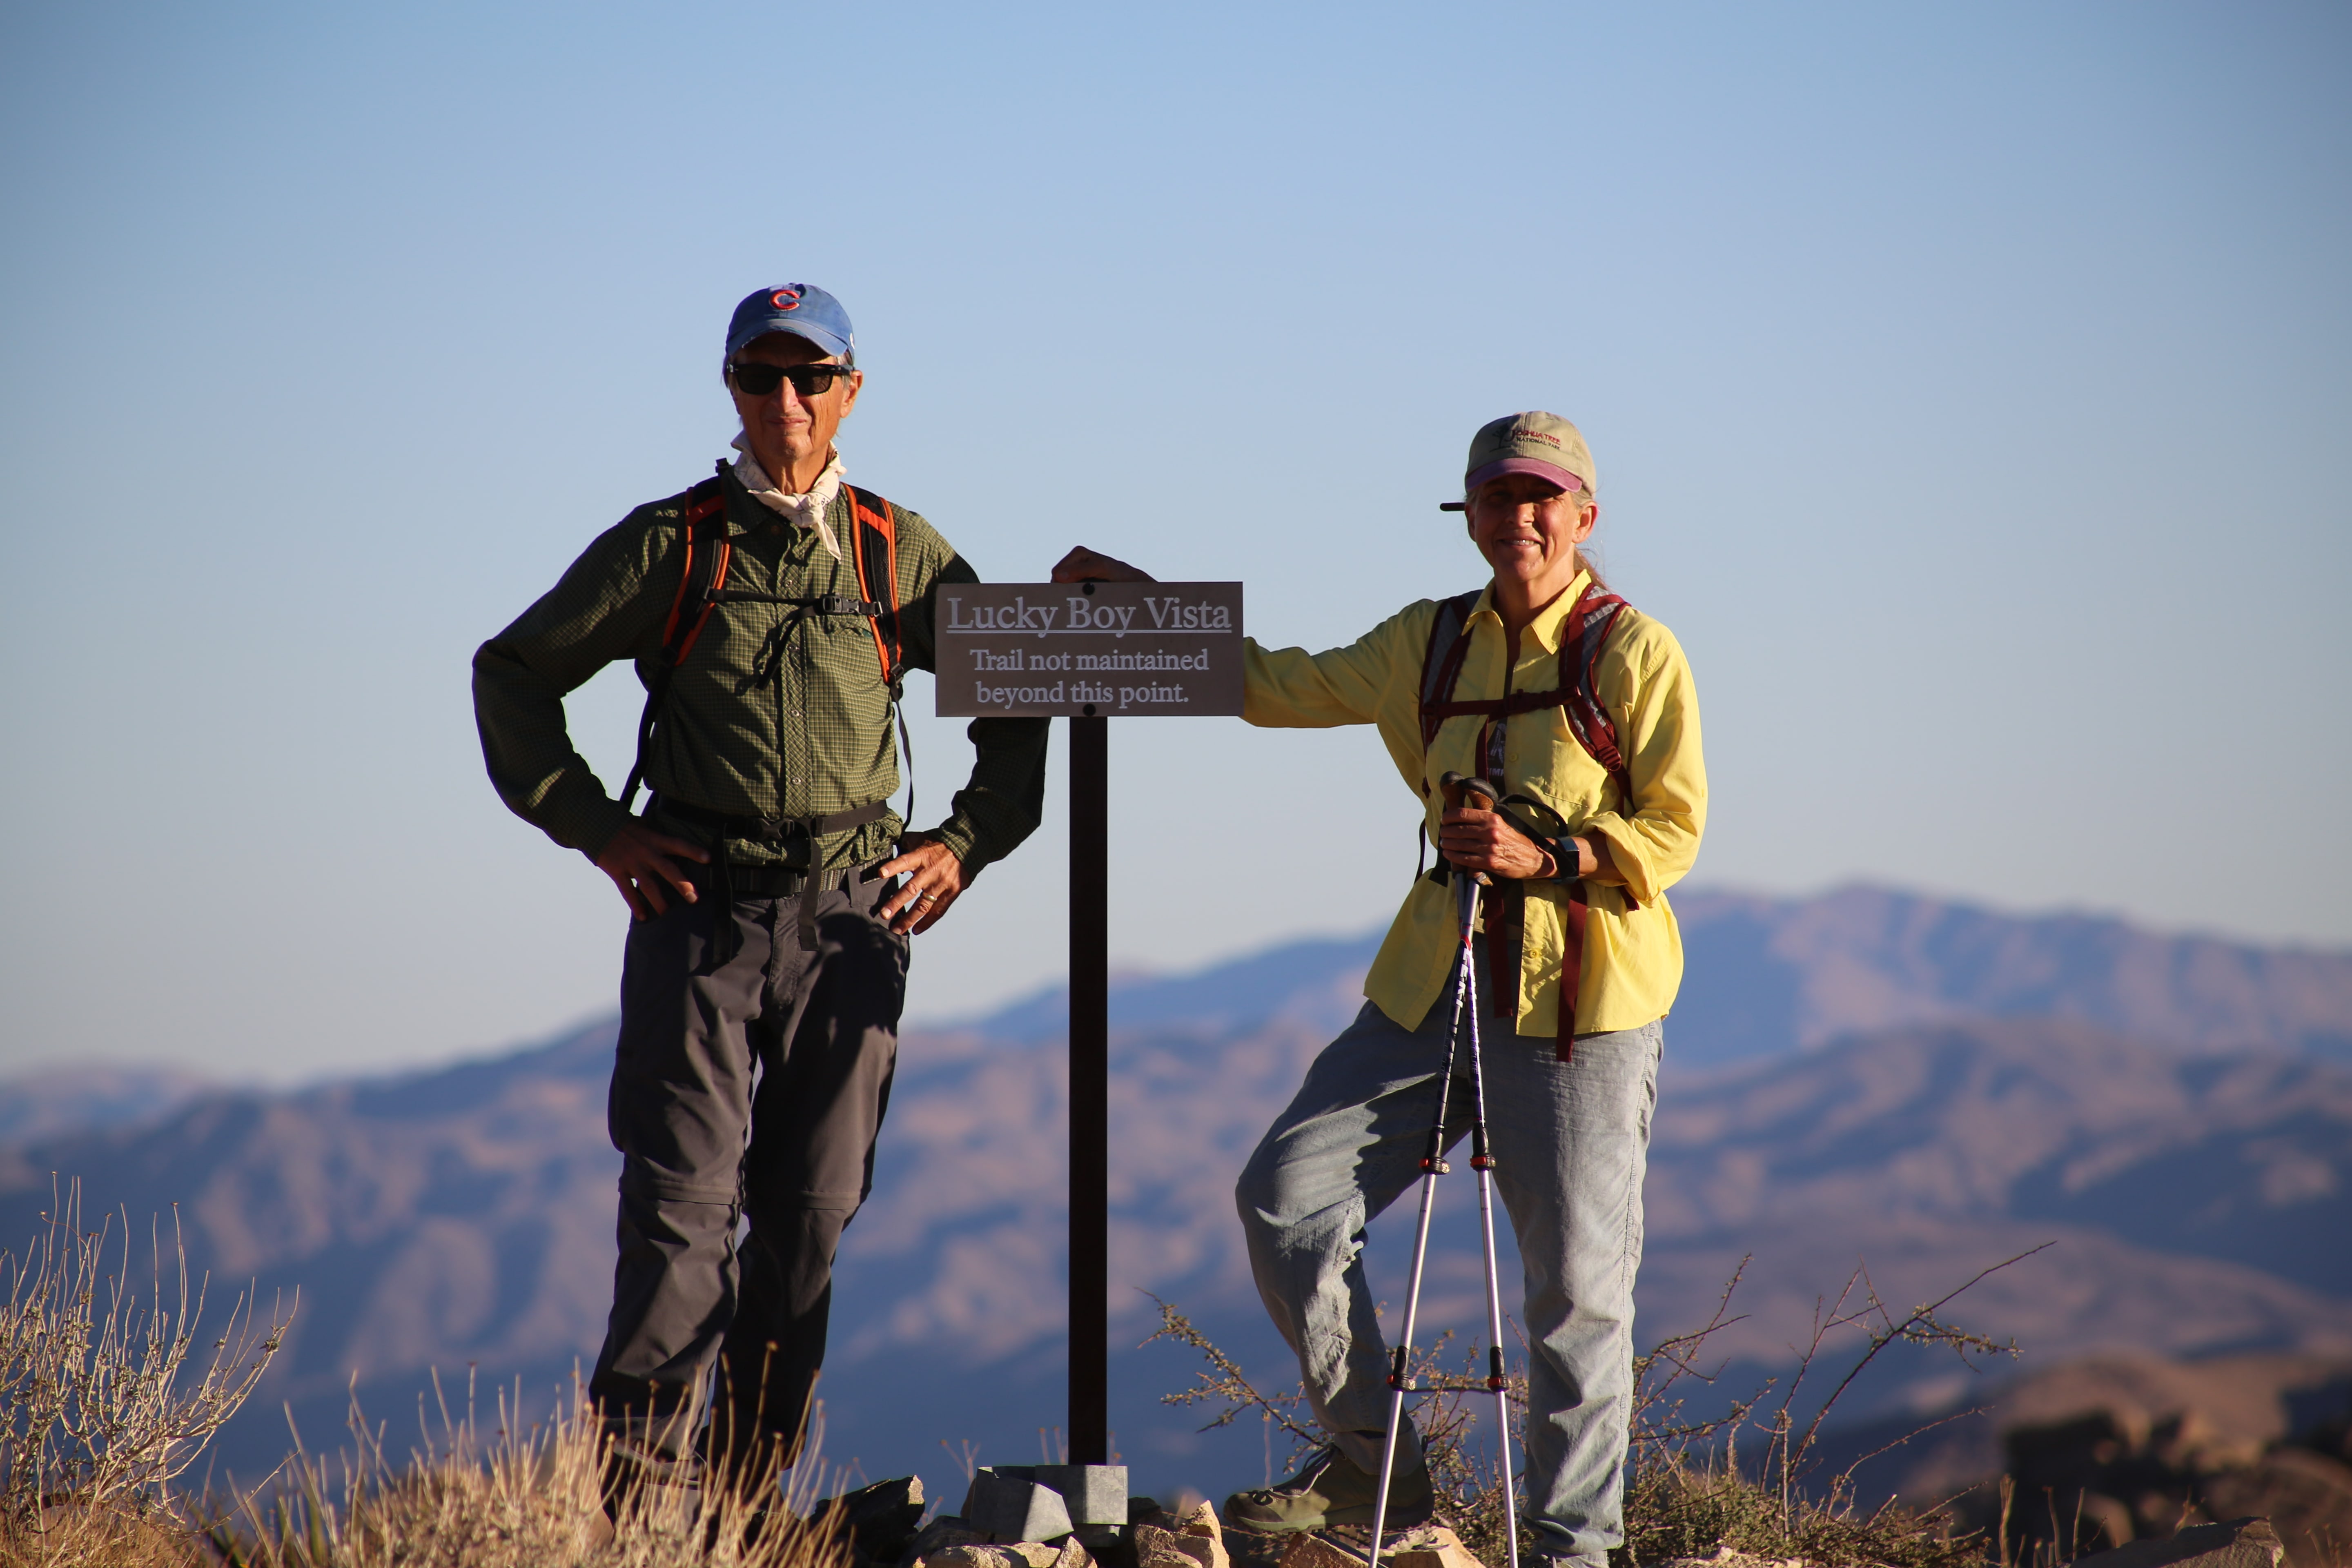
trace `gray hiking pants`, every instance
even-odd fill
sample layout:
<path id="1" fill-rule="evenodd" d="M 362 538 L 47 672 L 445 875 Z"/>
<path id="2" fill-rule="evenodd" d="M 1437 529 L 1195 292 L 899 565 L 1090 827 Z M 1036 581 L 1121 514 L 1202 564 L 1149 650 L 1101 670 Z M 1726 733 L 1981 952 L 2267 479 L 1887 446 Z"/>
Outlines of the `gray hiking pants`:
<path id="1" fill-rule="evenodd" d="M 798 896 L 737 899 L 730 911 L 740 946 L 722 965 L 712 964 L 714 913 L 707 882 L 697 885 L 702 899 L 630 927 L 622 988 L 622 1020 L 608 1110 L 611 1141 L 623 1154 L 614 1307 L 589 1390 L 607 1427 L 649 1460 L 681 1461 L 691 1441 L 689 1400 L 698 1376 L 715 1375 L 709 1439 L 715 1453 L 741 1454 L 775 1436 L 794 1455 L 825 1344 L 834 1255 L 842 1232 L 870 1190 L 874 1150 L 892 1080 L 908 944 L 872 916 L 886 884 L 866 880 L 821 896 L 816 952 L 804 951 L 797 936 Z"/>
<path id="2" fill-rule="evenodd" d="M 1632 1395 L 1633 1286 L 1643 1244 L 1642 1187 L 1662 1044 L 1662 1025 L 1576 1037 L 1570 1063 L 1559 1061 L 1554 1039 L 1520 1037 L 1493 1013 L 1480 986 L 1480 1037 L 1495 1183 L 1515 1232 L 1524 1268 L 1523 1328 L 1529 1348 L 1523 1510 L 1546 1553 L 1598 1566 L 1622 1540 L 1622 1493 Z M 1343 1454 L 1377 1474 L 1388 1407 L 1388 1354 L 1360 1258 L 1368 1221 L 1418 1184 L 1454 1007 L 1450 989 L 1409 1032 L 1371 1005 L 1313 1062 L 1297 1096 L 1269 1129 L 1246 1164 L 1235 1192 L 1257 1288 L 1276 1324 L 1298 1355 L 1312 1411 Z M 1458 1242 L 1475 1237 L 1476 1190 L 1465 1159 L 1439 1185 L 1440 1219 Z M 1448 1144 L 1466 1135 L 1470 1123 L 1465 1042 L 1448 1110 Z M 1444 1326 L 1483 1333 L 1483 1322 L 1427 1326 L 1417 1335 L 1425 1347 Z M 1482 1420 L 1492 1405 L 1473 1402 Z"/>

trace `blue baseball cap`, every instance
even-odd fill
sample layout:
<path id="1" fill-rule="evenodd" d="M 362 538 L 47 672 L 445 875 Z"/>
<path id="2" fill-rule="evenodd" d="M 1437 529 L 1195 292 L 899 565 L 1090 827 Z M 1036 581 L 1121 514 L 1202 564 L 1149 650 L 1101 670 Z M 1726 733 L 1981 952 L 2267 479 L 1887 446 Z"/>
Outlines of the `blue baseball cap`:
<path id="1" fill-rule="evenodd" d="M 730 359 L 745 346 L 764 334 L 781 332 L 802 337 L 835 357 L 855 361 L 855 335 L 847 314 L 835 296 L 814 285 L 794 283 L 754 291 L 737 305 L 728 330 L 726 354 Z"/>

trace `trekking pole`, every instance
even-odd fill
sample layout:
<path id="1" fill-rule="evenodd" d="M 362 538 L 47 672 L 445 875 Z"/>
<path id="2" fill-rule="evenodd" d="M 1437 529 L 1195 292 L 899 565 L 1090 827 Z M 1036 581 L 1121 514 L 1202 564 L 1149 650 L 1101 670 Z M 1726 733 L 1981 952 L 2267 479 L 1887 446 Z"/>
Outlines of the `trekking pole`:
<path id="1" fill-rule="evenodd" d="M 1369 1560 L 1371 1568 L 1378 1568 L 1387 1514 L 1388 1496 L 1399 1436 L 1404 1419 L 1404 1396 L 1413 1387 L 1407 1372 L 1415 1329 L 1437 1178 L 1450 1170 L 1444 1157 L 1449 1095 L 1457 1044 L 1465 1010 L 1475 1022 L 1475 967 L 1471 940 L 1478 885 L 1486 879 L 1458 868 L 1454 874 L 1461 947 L 1455 961 L 1454 999 L 1432 1129 L 1422 1163 L 1423 1177 L 1402 1336 L 1392 1353 L 1390 1408 L 1377 1481 Z M 1459 806 L 1473 793 L 1490 804 L 1495 795 L 1483 780 L 1471 780 L 1448 771 L 1441 780 L 1448 807 Z"/>
<path id="2" fill-rule="evenodd" d="M 1475 1006 L 1468 1011 L 1469 1064 L 1473 1102 L 1473 1167 L 1477 1181 L 1490 1339 L 1488 1384 L 1496 1398 L 1496 1441 L 1508 1568 L 1519 1568 L 1509 1426 L 1509 1399 L 1502 1344 L 1502 1317 L 1496 1247 L 1492 1173 L 1496 1163 L 1490 1150 L 1484 1092 L 1479 1023 Z M 1469 953 L 1465 925 L 1465 957 Z"/>

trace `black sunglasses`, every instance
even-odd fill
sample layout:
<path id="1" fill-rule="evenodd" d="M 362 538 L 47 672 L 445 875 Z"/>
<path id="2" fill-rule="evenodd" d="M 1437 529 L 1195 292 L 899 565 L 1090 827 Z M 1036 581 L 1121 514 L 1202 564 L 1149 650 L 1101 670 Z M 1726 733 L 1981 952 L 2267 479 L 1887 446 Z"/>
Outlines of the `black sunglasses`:
<path id="1" fill-rule="evenodd" d="M 806 398 L 823 395 L 830 390 L 837 378 L 853 374 L 853 367 L 845 364 L 812 363 L 782 366 L 756 362 L 736 362 L 728 368 L 732 385 L 748 396 L 763 397 L 773 394 L 783 381 L 789 380 L 798 396 Z"/>

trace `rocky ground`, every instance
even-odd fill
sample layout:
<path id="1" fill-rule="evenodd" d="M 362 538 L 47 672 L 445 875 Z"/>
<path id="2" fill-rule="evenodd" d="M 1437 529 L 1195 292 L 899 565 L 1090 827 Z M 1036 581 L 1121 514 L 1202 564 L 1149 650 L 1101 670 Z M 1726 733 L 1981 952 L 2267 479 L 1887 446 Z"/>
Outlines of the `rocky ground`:
<path id="1" fill-rule="evenodd" d="M 1978 1531 L 2002 1568 L 2352 1568 L 2352 1364 L 2270 1354 L 2185 1364 L 2127 1356 L 2071 1363 L 2001 1388 L 1974 1423 L 1915 1454 L 1904 1490 L 1912 1508 L 1950 1504 L 1957 1531 Z M 843 1500 L 843 1522 L 855 1540 L 853 1568 L 1367 1568 L 1367 1531 L 1350 1529 L 1278 1538 L 1224 1529 L 1210 1503 L 1189 1500 L 1174 1509 L 1125 1494 L 1125 1470 L 1045 1466 L 983 1468 L 975 1472 L 959 1511 L 930 1518 L 919 1479 L 885 1481 Z M 1442 1523 L 1391 1538 L 1381 1562 L 1392 1568 L 1487 1568 Z M 1748 1556 L 1728 1550 L 1638 1568 L 1804 1568 L 1801 1563 Z M 1996 1442 L 2000 1474 L 1972 1480 L 1957 1472 L 1983 1457 L 1987 1439 Z"/>

